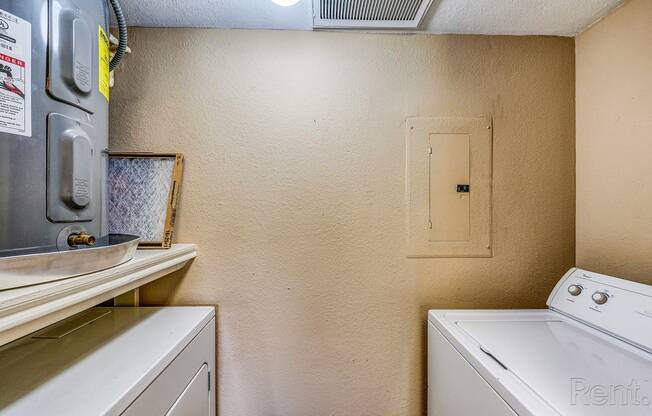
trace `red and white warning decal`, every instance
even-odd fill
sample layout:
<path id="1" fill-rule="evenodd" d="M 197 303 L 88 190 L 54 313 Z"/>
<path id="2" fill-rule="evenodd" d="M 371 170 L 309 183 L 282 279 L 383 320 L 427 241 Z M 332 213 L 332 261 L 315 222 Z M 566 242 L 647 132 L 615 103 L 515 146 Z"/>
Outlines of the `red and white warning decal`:
<path id="1" fill-rule="evenodd" d="M 8 133 L 26 136 L 31 136 L 31 23 L 0 9 L 0 132 Z"/>

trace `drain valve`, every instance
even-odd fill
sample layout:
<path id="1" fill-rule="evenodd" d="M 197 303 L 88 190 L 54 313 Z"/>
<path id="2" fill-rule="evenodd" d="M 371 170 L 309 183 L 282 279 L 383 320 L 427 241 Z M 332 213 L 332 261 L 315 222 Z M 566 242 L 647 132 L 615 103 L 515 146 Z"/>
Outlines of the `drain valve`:
<path id="1" fill-rule="evenodd" d="M 88 233 L 81 231 L 83 232 L 76 233 L 69 235 L 67 240 L 69 247 L 75 247 L 84 245 L 87 246 L 93 246 L 96 242 L 96 238 Z"/>

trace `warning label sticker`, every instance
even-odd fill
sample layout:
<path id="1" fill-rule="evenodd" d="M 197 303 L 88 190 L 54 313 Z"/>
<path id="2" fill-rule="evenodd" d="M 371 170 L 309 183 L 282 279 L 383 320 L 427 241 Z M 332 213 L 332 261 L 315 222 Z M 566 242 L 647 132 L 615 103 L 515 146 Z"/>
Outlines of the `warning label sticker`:
<path id="1" fill-rule="evenodd" d="M 31 136 L 31 23 L 0 9 L 0 132 L 8 133 L 26 136 Z"/>
<path id="2" fill-rule="evenodd" d="M 101 26 L 99 26 L 98 34 L 99 48 L 99 90 L 108 102 L 110 91 L 110 73 L 109 69 L 110 61 L 109 39 Z"/>

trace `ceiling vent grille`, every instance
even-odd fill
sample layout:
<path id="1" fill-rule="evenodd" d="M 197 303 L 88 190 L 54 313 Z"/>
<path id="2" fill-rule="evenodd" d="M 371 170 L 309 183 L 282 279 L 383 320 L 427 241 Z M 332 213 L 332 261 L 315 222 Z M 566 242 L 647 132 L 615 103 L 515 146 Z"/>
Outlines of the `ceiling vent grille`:
<path id="1" fill-rule="evenodd" d="M 414 30 L 418 28 L 433 0 L 313 0 L 313 27 L 318 28 L 338 28 L 387 30 L 406 29 Z"/>

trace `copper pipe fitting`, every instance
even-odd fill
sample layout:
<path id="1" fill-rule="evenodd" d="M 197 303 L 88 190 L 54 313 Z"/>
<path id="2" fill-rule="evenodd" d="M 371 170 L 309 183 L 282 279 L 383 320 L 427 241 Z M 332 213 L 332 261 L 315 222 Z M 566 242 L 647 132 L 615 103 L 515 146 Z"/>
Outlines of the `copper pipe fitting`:
<path id="1" fill-rule="evenodd" d="M 67 240 L 69 246 L 74 247 L 83 245 L 88 246 L 93 246 L 96 242 L 96 238 L 93 236 L 85 232 L 81 232 L 70 235 Z"/>

